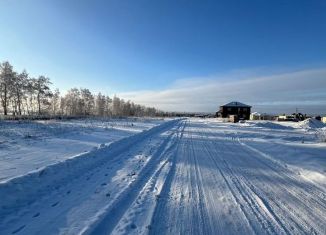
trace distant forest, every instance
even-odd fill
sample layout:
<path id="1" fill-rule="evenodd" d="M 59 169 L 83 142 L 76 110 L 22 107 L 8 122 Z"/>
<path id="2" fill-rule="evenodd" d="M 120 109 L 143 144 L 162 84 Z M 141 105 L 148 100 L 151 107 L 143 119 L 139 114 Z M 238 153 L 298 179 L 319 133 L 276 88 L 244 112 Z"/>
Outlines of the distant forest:
<path id="1" fill-rule="evenodd" d="M 78 116 L 121 117 L 134 116 L 138 117 L 149 116 L 162 116 L 166 114 L 154 108 L 142 106 L 115 96 L 110 97 L 101 93 L 93 94 L 88 88 L 73 88 L 67 91 L 65 95 L 61 95 L 59 89 L 51 90 L 50 87 L 51 83 L 50 78 L 41 75 L 36 78 L 30 77 L 25 69 L 20 73 L 15 71 L 10 63 L 7 61 L 0 63 L 0 98 L 1 106 L 0 113 L 4 115 L 21 116 Z"/>

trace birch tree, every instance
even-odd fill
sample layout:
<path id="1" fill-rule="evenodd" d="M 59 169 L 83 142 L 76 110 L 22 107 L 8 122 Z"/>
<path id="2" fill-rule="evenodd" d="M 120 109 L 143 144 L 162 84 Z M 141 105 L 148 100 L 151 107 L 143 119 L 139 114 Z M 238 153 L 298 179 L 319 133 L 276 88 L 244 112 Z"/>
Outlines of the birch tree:
<path id="1" fill-rule="evenodd" d="M 52 84 L 48 78 L 44 76 L 39 76 L 35 81 L 35 85 L 34 87 L 36 92 L 36 96 L 38 108 L 38 113 L 40 116 L 41 112 L 41 105 L 47 103 L 48 103 L 47 97 L 48 98 L 52 96 L 52 93 L 49 86 L 51 84 Z"/>
<path id="2" fill-rule="evenodd" d="M 10 64 L 10 63 L 6 61 L 0 64 L 0 95 L 1 103 L 3 110 L 4 115 L 8 115 L 9 97 L 10 88 L 10 84 L 12 80 L 14 75 L 13 68 Z"/>

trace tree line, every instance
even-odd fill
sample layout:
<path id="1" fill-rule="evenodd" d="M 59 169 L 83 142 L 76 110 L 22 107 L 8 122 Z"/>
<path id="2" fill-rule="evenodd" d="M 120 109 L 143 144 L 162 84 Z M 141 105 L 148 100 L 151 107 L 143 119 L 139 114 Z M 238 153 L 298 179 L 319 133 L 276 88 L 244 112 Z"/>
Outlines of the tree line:
<path id="1" fill-rule="evenodd" d="M 14 71 L 13 66 L 7 61 L 0 63 L 0 98 L 1 108 L 0 113 L 6 116 L 8 115 L 19 116 L 25 115 L 30 116 L 44 115 L 59 116 L 92 116 L 109 117 L 132 116 L 163 116 L 164 113 L 154 108 L 142 106 L 134 103 L 130 101 L 126 101 L 116 96 L 110 97 L 101 93 L 93 94 L 88 88 L 73 88 L 67 91 L 65 95 L 61 95 L 59 89 L 51 90 L 50 86 L 52 83 L 48 77 L 41 75 L 36 78 L 30 77 L 25 69 L 21 73 Z"/>

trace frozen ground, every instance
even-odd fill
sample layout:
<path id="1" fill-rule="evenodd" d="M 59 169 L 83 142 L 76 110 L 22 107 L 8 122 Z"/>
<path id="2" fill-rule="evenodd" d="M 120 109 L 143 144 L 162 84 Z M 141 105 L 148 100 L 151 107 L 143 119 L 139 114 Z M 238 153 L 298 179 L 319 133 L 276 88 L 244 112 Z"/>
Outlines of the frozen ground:
<path id="1" fill-rule="evenodd" d="M 0 184 L 0 234 L 159 234 L 326 234 L 326 143 L 320 143 L 317 133 L 324 127 L 311 127 L 309 122 L 293 124 L 268 122 L 252 122 L 233 124 L 220 122 L 214 119 L 185 119 L 168 121 L 142 132 L 121 139 L 113 143 L 39 170 L 7 181 Z"/>
<path id="2" fill-rule="evenodd" d="M 163 122 L 163 120 L 157 119 L 111 119 L 103 120 L 81 119 L 83 120 L 59 121 L 52 120 L 50 121 L 0 121 L 0 182 L 16 177 L 41 168 L 50 164 L 54 164 L 72 157 L 78 156 L 78 154 L 89 151 L 101 145 L 110 143 L 117 140 L 150 128 Z"/>

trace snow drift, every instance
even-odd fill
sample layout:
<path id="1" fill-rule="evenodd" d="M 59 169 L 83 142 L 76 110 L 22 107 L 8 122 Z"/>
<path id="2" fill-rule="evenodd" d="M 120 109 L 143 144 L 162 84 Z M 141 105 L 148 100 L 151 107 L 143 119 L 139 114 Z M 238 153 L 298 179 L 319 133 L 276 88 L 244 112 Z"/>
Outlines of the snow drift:
<path id="1" fill-rule="evenodd" d="M 281 125 L 281 124 L 269 121 L 258 121 L 254 122 L 250 122 L 253 124 L 253 127 L 263 128 L 272 129 L 276 129 L 280 130 L 285 129 L 283 130 L 293 129 L 292 127 L 288 126 Z"/>
<path id="2" fill-rule="evenodd" d="M 313 118 L 308 118 L 310 119 L 307 119 L 298 123 L 297 124 L 296 126 L 297 128 L 310 129 L 322 128 L 326 127 L 326 125 L 320 121 Z"/>

